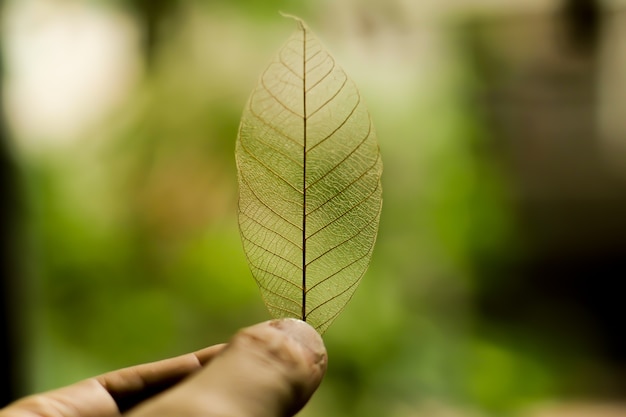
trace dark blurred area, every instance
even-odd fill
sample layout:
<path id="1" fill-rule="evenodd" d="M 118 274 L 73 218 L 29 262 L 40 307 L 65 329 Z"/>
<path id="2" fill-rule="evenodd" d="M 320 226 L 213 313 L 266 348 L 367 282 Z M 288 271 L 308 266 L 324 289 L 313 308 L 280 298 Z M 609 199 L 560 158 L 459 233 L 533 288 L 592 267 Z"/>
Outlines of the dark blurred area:
<path id="1" fill-rule="evenodd" d="M 0 138 L 2 142 L 2 148 L 0 148 L 0 190 L 5 198 L 0 219 L 0 230 L 2 238 L 0 263 L 1 283 L 0 293 L 2 298 L 0 309 L 0 332 L 1 336 L 0 355 L 0 373 L 3 377 L 0 387 L 1 391 L 0 401 L 4 405 L 16 397 L 14 391 L 16 368 L 15 370 L 14 331 L 13 327 L 15 324 L 11 319 L 14 315 L 11 302 L 12 286 L 10 280 L 14 275 L 12 251 L 11 230 L 14 224 L 14 208 L 6 205 L 13 203 L 14 185 L 11 181 L 13 177 L 13 167 L 4 148 L 4 134 L 0 125 Z"/>
<path id="2" fill-rule="evenodd" d="M 626 274 L 626 177 L 608 164 L 602 146 L 602 132 L 598 123 L 599 101 L 599 85 L 603 83 L 601 67 L 619 58 L 608 55 L 601 63 L 602 43 L 608 39 L 605 24 L 624 26 L 626 15 L 622 12 L 604 12 L 599 2 L 588 0 L 564 1 L 562 10 L 557 14 L 482 20 L 469 26 L 466 34 L 468 59 L 473 59 L 479 81 L 475 91 L 485 123 L 494 138 L 488 145 L 495 156 L 506 168 L 515 194 L 512 198 L 520 241 L 520 250 L 511 260 L 486 260 L 478 263 L 478 277 L 486 283 L 476 297 L 480 314 L 498 326 L 512 327 L 537 337 L 554 339 L 576 351 L 582 346 L 595 351 L 613 372 L 607 386 L 593 386 L 581 375 L 571 374 L 571 388 L 583 394 L 590 391 L 609 392 L 617 399 L 626 397 L 626 341 L 621 330 L 623 323 L 621 280 Z M 534 47 L 525 49 L 520 43 L 522 39 Z M 623 90 L 623 84 L 607 87 Z"/>
<path id="3" fill-rule="evenodd" d="M 368 103 L 381 145 L 384 163 L 384 208 L 373 262 L 353 300 L 325 336 L 330 358 L 329 374 L 302 416 L 481 417 L 609 417 L 626 415 L 626 348 L 620 280 L 626 277 L 626 122 L 621 112 L 626 106 L 626 4 L 588 0 L 417 2 L 377 0 L 340 2 L 166 1 L 6 0 L 0 4 L 3 19 L 0 70 L 3 104 L 0 114 L 0 207 L 2 302 L 0 313 L 2 402 L 116 368 L 170 356 L 226 340 L 238 328 L 268 318 L 241 250 L 236 221 L 237 199 L 234 145 L 241 111 L 258 75 L 293 27 L 276 12 L 294 13 L 305 19 L 356 82 Z"/>
<path id="4" fill-rule="evenodd" d="M 19 324 L 15 318 L 17 311 L 13 297 L 16 293 L 15 286 L 16 273 L 15 242 L 18 203 L 16 169 L 7 146 L 8 140 L 5 127 L 3 107 L 0 102 L 0 193 L 3 202 L 0 208 L 0 376 L 0 404 L 4 405 L 13 400 L 20 394 L 21 382 L 20 373 L 24 370 L 19 367 L 18 344 L 21 342 L 17 328 Z M 3 68 L 2 52 L 0 49 L 0 97 L 3 96 L 2 82 Z M 0 0 L 0 18 L 3 4 Z"/>

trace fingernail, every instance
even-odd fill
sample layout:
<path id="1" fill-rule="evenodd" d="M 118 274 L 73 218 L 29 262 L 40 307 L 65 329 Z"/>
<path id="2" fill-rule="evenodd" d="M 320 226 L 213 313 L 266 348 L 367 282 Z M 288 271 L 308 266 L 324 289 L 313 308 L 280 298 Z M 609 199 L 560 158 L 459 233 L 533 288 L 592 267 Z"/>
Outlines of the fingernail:
<path id="1" fill-rule="evenodd" d="M 326 349 L 322 339 L 318 332 L 315 329 L 305 322 L 300 320 L 287 318 L 288 319 L 282 319 L 272 320 L 270 323 L 271 326 L 285 333 L 308 351 L 310 360 L 313 365 L 325 364 L 326 360 Z"/>

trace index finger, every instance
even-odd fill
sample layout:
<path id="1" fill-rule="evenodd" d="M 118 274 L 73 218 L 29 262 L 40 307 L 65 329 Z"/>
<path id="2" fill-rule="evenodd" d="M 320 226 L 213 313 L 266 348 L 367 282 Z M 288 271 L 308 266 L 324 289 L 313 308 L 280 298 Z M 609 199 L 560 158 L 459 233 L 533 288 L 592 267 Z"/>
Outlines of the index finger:
<path id="1" fill-rule="evenodd" d="M 155 362 L 125 368 L 101 375 L 95 378 L 111 396 L 117 405 L 120 412 L 123 413 L 141 402 L 173 386 L 208 363 L 224 349 L 225 344 L 218 344 L 195 352 Z"/>
<path id="2" fill-rule="evenodd" d="M 188 354 L 156 362 L 120 369 L 55 390 L 30 396 L 17 401 L 0 411 L 0 417 L 21 417 L 35 415 L 53 415 L 61 417 L 120 417 L 122 413 L 128 410 L 144 400 L 174 385 L 203 367 L 224 349 L 225 344 L 219 344 Z"/>

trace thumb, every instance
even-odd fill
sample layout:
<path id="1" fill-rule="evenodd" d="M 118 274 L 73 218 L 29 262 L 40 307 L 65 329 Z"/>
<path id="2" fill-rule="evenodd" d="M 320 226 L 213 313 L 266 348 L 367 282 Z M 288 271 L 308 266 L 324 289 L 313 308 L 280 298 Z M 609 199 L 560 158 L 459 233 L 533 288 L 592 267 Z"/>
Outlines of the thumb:
<path id="1" fill-rule="evenodd" d="M 207 367 L 174 388 L 138 406 L 128 415 L 134 417 L 144 417 L 157 415 L 182 417 L 202 415 L 208 417 L 282 417 L 292 416 L 302 408 L 319 385 L 326 369 L 327 359 L 325 347 L 319 334 L 310 326 L 302 321 L 291 319 L 282 319 L 261 323 L 238 332 L 221 354 L 212 360 Z"/>

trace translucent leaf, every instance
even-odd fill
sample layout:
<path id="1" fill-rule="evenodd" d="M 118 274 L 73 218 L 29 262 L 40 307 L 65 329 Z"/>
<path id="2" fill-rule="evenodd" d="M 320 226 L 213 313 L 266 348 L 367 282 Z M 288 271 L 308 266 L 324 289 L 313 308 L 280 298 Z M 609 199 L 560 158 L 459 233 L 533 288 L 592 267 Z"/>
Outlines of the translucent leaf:
<path id="1" fill-rule="evenodd" d="M 269 310 L 274 317 L 295 317 L 308 322 L 321 333 L 326 330 L 352 296 L 369 263 L 377 233 L 382 200 L 381 178 L 382 166 L 375 134 L 368 112 L 355 85 L 301 20 L 297 19 L 298 29 L 288 40 L 262 75 L 243 112 L 236 148 L 239 185 L 239 225 L 244 248 L 251 270 Z"/>

